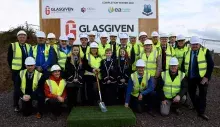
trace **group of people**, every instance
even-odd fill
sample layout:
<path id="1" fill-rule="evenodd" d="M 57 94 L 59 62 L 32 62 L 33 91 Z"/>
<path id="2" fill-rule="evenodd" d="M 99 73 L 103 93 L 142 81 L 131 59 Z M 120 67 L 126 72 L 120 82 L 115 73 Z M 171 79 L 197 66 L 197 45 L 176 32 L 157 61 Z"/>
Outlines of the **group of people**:
<path id="1" fill-rule="evenodd" d="M 75 38 L 74 34 L 64 35 L 60 36 L 58 43 L 55 35 L 51 32 L 46 36 L 44 32 L 40 31 L 36 32 L 37 41 L 37 45 L 32 46 L 26 43 L 27 35 L 25 31 L 22 30 L 17 33 L 18 42 L 11 43 L 8 50 L 8 63 L 12 72 L 12 78 L 14 85 L 14 112 L 21 111 L 25 117 L 33 114 L 33 105 L 36 104 L 36 117 L 41 118 L 45 109 L 51 113 L 51 119 L 56 120 L 61 113 L 62 106 L 66 104 L 69 111 L 75 106 L 82 105 L 96 106 L 99 99 L 97 84 L 100 84 L 103 101 L 107 106 L 116 105 L 123 105 L 127 108 L 130 107 L 133 111 L 141 113 L 147 111 L 151 116 L 155 116 L 151 109 L 155 106 L 160 106 L 160 113 L 165 116 L 169 114 L 171 108 L 178 114 L 182 113 L 178 108 L 186 102 L 188 94 L 195 110 L 198 112 L 198 116 L 206 120 L 210 119 L 205 113 L 208 82 L 211 78 L 214 64 L 209 50 L 201 45 L 201 40 L 195 36 L 191 37 L 190 44 L 186 44 L 186 38 L 182 35 L 175 35 L 159 34 L 155 31 L 149 36 L 144 32 L 140 32 L 138 36 L 134 34 L 129 35 L 125 33 L 118 34 L 114 33 L 108 34 L 104 32 L 100 34 L 100 42 L 95 42 L 96 34 L 94 31 L 80 34 L 80 45 L 75 44 Z M 23 103 L 19 109 L 19 99 Z M 197 86 L 199 89 L 199 95 L 196 94 Z M 118 36 L 121 42 L 116 42 Z"/>

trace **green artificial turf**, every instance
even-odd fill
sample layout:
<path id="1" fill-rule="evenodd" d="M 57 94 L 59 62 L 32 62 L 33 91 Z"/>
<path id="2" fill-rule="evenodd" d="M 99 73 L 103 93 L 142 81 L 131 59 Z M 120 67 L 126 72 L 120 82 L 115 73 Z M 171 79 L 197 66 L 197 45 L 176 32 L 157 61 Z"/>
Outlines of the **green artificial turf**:
<path id="1" fill-rule="evenodd" d="M 68 115 L 67 123 L 68 127 L 114 127 L 127 126 L 131 126 L 136 124 L 136 118 L 134 114 L 131 109 L 127 108 L 126 108 L 123 106 L 109 106 L 107 107 L 108 111 L 104 113 L 102 112 L 101 111 L 98 106 L 96 107 L 77 107 L 73 108 L 69 116 Z"/>

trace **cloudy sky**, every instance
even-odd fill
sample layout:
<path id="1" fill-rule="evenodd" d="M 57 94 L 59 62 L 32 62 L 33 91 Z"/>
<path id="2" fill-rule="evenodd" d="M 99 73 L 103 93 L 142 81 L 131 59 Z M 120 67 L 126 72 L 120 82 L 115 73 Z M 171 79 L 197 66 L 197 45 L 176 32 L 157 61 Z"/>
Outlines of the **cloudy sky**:
<path id="1" fill-rule="evenodd" d="M 203 38 L 220 39 L 220 0 L 159 0 L 159 24 L 160 32 L 168 32 L 166 33 L 174 32 L 178 34 L 181 33 L 187 36 L 198 35 Z M 0 31 L 5 31 L 12 27 L 15 27 L 20 24 L 24 24 L 26 20 L 30 24 L 39 25 L 39 7 L 38 0 L 5 0 L 1 1 L 0 8 Z"/>

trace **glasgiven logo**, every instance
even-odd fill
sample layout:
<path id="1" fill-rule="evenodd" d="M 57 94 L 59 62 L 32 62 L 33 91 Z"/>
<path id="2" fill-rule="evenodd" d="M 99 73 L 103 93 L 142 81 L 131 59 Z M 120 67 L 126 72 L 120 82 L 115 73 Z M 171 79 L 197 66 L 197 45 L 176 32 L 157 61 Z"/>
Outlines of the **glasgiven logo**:
<path id="1" fill-rule="evenodd" d="M 48 6 L 46 6 L 45 9 L 45 13 L 46 15 L 50 15 L 52 13 L 69 13 L 74 11 L 74 8 L 70 7 L 52 7 L 52 8 Z"/>
<path id="2" fill-rule="evenodd" d="M 109 13 L 118 12 L 130 12 L 130 9 L 128 8 L 119 8 L 109 7 L 108 10 Z"/>

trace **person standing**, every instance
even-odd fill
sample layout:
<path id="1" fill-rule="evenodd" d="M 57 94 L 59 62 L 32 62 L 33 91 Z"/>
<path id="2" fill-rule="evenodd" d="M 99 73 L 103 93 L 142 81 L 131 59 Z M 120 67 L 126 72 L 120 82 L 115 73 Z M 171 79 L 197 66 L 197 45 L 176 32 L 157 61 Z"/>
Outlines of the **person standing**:
<path id="1" fill-rule="evenodd" d="M 72 33 L 70 33 L 67 35 L 68 39 L 68 46 L 70 46 L 70 47 L 74 45 L 75 39 L 75 35 Z"/>
<path id="2" fill-rule="evenodd" d="M 110 34 L 110 42 L 109 43 L 111 47 L 113 54 L 112 53 L 112 58 L 116 60 L 117 58 L 117 52 L 119 48 L 119 46 L 117 42 L 116 43 L 117 39 L 117 35 L 118 37 L 117 33 L 113 32 Z"/>

